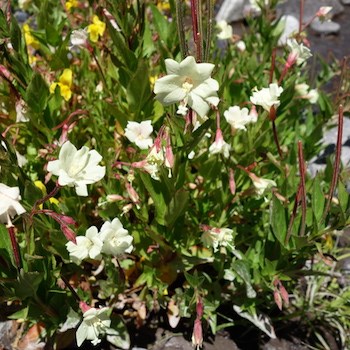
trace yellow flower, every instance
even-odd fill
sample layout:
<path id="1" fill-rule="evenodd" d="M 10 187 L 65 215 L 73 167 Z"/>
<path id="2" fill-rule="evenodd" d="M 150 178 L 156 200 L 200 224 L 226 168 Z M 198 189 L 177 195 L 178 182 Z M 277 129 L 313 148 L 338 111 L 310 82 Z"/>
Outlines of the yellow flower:
<path id="1" fill-rule="evenodd" d="M 30 28 L 28 24 L 24 24 L 23 27 L 24 36 L 27 47 L 30 46 L 34 48 L 34 49 L 38 49 L 40 45 L 38 41 L 34 38 L 30 31 Z"/>
<path id="2" fill-rule="evenodd" d="M 34 180 L 34 185 L 39 189 L 40 189 L 43 194 L 43 196 L 45 196 L 47 195 L 47 191 L 45 186 L 43 182 L 39 180 L 35 181 Z M 55 198 L 51 197 L 49 200 L 49 202 L 58 206 L 59 205 L 59 201 Z M 42 203 L 41 205 L 40 203 L 40 209 L 44 208 L 43 207 Z"/>
<path id="3" fill-rule="evenodd" d="M 160 11 L 167 12 L 165 11 L 170 11 L 170 3 L 167 1 L 159 1 L 157 5 L 157 7 Z"/>
<path id="4" fill-rule="evenodd" d="M 55 82 L 50 85 L 50 93 L 54 93 L 57 85 L 60 87 L 60 93 L 63 98 L 67 101 L 69 101 L 72 95 L 71 87 L 72 85 L 72 71 L 69 69 L 64 69 L 64 70 L 62 74 L 59 79 L 59 82 Z"/>
<path id="5" fill-rule="evenodd" d="M 158 76 L 156 75 L 152 76 L 150 76 L 149 79 L 150 85 L 152 90 L 153 90 L 155 82 L 158 78 Z"/>
<path id="6" fill-rule="evenodd" d="M 66 10 L 69 11 L 72 9 L 70 8 L 77 7 L 78 7 L 79 3 L 77 0 L 67 0 L 65 4 Z"/>
<path id="7" fill-rule="evenodd" d="M 93 42 L 97 42 L 99 37 L 103 35 L 105 30 L 106 24 L 103 22 L 99 20 L 98 16 L 94 15 L 96 16 L 93 16 L 93 23 L 89 25 L 87 30 L 90 35 L 90 40 Z"/>

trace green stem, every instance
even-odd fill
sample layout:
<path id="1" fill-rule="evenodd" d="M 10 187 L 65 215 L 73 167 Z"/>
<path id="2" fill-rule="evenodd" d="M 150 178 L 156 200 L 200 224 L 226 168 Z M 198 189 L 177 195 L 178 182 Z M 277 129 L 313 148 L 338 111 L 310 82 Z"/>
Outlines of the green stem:
<path id="1" fill-rule="evenodd" d="M 212 32 L 214 12 L 214 1 L 212 0 L 207 0 L 208 21 L 207 23 L 206 42 L 205 50 L 204 61 L 207 62 L 209 61 L 209 57 L 210 47 Z"/>
<path id="2" fill-rule="evenodd" d="M 176 0 L 176 15 L 178 34 L 179 36 L 180 48 L 182 59 L 186 58 L 188 55 L 188 49 L 185 37 L 185 32 L 183 18 L 183 1 L 181 0 Z"/>

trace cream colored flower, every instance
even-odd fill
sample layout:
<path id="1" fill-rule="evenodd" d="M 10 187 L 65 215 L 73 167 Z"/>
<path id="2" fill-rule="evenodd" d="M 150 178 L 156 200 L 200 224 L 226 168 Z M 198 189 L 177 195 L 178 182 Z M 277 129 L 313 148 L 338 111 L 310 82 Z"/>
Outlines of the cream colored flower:
<path id="1" fill-rule="evenodd" d="M 133 249 L 133 245 L 132 244 L 133 238 L 123 226 L 119 219 L 115 218 L 112 222 L 105 222 L 102 226 L 100 232 L 101 238 L 103 242 L 102 252 L 106 254 L 117 256 L 127 253 L 131 253 Z"/>
<path id="2" fill-rule="evenodd" d="M 206 231 L 202 234 L 201 239 L 202 243 L 207 247 L 213 247 L 215 253 L 216 252 L 218 251 L 219 247 L 223 246 L 224 247 L 230 246 L 230 247 L 234 248 L 233 243 L 233 230 L 228 228 L 210 228 L 212 229 Z"/>
<path id="3" fill-rule="evenodd" d="M 250 123 L 253 123 L 257 121 L 257 118 L 252 117 L 247 108 L 242 108 L 242 109 L 238 106 L 233 106 L 228 108 L 228 110 L 224 112 L 224 116 L 227 122 L 230 124 L 232 128 L 240 130 L 245 130 L 246 132 L 246 125 Z"/>
<path id="4" fill-rule="evenodd" d="M 0 222 L 11 226 L 11 219 L 16 215 L 20 215 L 27 211 L 23 207 L 19 202 L 21 199 L 20 192 L 18 187 L 10 187 L 0 182 Z"/>
<path id="5" fill-rule="evenodd" d="M 295 56 L 296 58 L 296 64 L 299 65 L 303 64 L 308 58 L 312 57 L 312 55 L 310 49 L 302 44 L 303 43 L 299 44 L 298 43 L 295 39 L 288 39 L 287 41 L 287 45 L 289 46 L 291 54 Z"/>
<path id="6" fill-rule="evenodd" d="M 154 91 L 158 100 L 165 106 L 180 102 L 182 106 L 189 106 L 203 118 L 208 112 L 211 105 L 217 106 L 219 102 L 217 95 L 219 88 L 218 82 L 210 77 L 214 68 L 214 64 L 204 63 L 196 63 L 194 57 L 189 56 L 179 63 L 171 59 L 165 59 L 167 75 L 159 79 L 155 82 Z"/>
<path id="7" fill-rule="evenodd" d="M 150 148 L 153 144 L 153 140 L 151 136 L 152 132 L 153 132 L 153 128 L 150 120 L 146 120 L 148 121 L 143 121 L 140 123 L 132 121 L 129 121 L 126 127 L 125 131 L 125 135 L 129 140 L 130 141 L 134 143 L 141 149 L 146 149 Z"/>
<path id="8" fill-rule="evenodd" d="M 250 100 L 253 104 L 262 106 L 267 112 L 270 112 L 271 107 L 277 108 L 280 104 L 279 97 L 283 91 L 283 87 L 278 87 L 278 85 L 274 83 L 269 85 L 269 88 L 264 88 L 260 90 L 257 90 L 253 92 L 253 96 L 250 97 Z"/>
<path id="9" fill-rule="evenodd" d="M 233 29 L 231 25 L 230 25 L 224 20 L 222 20 L 217 22 L 216 26 L 220 31 L 217 35 L 218 39 L 223 40 L 229 39 L 232 38 L 233 33 Z"/>
<path id="10" fill-rule="evenodd" d="M 58 182 L 60 186 L 65 186 L 74 187 L 78 196 L 88 196 L 87 188 L 87 184 L 92 184 L 102 179 L 105 174 L 105 166 L 99 166 L 98 163 L 102 160 L 102 156 L 95 150 L 89 150 L 88 147 L 84 146 L 78 151 L 75 146 L 68 141 L 63 144 L 63 145 L 60 151 L 58 160 L 50 161 L 47 166 L 48 171 L 59 177 Z"/>
<path id="11" fill-rule="evenodd" d="M 100 336 L 106 334 L 110 328 L 111 322 L 109 314 L 110 314 L 110 310 L 107 306 L 99 309 L 97 308 L 89 308 L 83 315 L 83 320 L 76 332 L 77 346 L 80 347 L 85 340 L 90 340 L 93 345 L 98 345 L 101 341 Z"/>

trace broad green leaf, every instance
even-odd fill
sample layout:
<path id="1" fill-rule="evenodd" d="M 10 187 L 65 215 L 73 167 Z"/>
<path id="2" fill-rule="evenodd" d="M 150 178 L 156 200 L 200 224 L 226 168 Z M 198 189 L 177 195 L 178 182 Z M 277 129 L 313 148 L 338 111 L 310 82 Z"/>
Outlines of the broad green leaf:
<path id="1" fill-rule="evenodd" d="M 239 277 L 242 278 L 245 283 L 247 296 L 249 298 L 254 298 L 256 297 L 256 293 L 251 284 L 251 280 L 250 276 L 249 267 L 248 263 L 242 260 L 236 260 L 236 261 L 232 263 L 232 267 Z"/>
<path id="2" fill-rule="evenodd" d="M 272 230 L 275 236 L 279 241 L 283 246 L 285 241 L 287 229 L 285 210 L 285 209 L 275 195 L 272 195 L 272 200 L 270 204 L 270 224 L 272 228 Z"/>
<path id="3" fill-rule="evenodd" d="M 26 94 L 26 101 L 28 105 L 34 112 L 39 113 L 45 109 L 47 104 L 47 100 L 49 96 L 49 90 L 47 85 L 45 81 L 39 73 L 35 73 L 32 78 L 28 86 Z"/>
<path id="4" fill-rule="evenodd" d="M 191 273 L 184 272 L 185 277 L 188 283 L 195 289 L 201 286 L 205 279 L 205 277 L 203 276 L 198 276 L 198 272 L 196 271 L 195 270 L 194 274 L 189 274 Z"/>
<path id="5" fill-rule="evenodd" d="M 16 295 L 19 299 L 23 300 L 29 297 L 35 297 L 37 292 L 37 290 L 43 278 L 43 274 L 38 272 L 25 272 L 22 268 L 16 282 L 14 282 L 13 286 L 15 290 Z"/>
<path id="6" fill-rule="evenodd" d="M 189 196 L 188 192 L 184 190 L 180 190 L 176 192 L 174 196 L 171 200 L 167 207 L 166 222 L 168 227 L 172 227 L 175 223 L 177 219 L 185 213 L 188 204 Z"/>

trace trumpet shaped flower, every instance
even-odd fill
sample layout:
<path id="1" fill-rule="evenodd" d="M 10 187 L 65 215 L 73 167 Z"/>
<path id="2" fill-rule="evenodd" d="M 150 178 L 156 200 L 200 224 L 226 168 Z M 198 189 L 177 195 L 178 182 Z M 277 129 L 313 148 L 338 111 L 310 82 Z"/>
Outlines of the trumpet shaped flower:
<path id="1" fill-rule="evenodd" d="M 167 75 L 159 79 L 155 82 L 154 91 L 158 100 L 165 106 L 180 102 L 181 112 L 188 105 L 202 117 L 206 116 L 209 110 L 211 105 L 217 106 L 219 102 L 217 92 L 219 89 L 219 84 L 215 79 L 211 78 L 211 74 L 214 68 L 214 64 L 204 63 L 196 63 L 195 58 L 191 56 L 187 56 L 183 61 L 179 63 L 171 59 L 165 59 Z"/>
<path id="2" fill-rule="evenodd" d="M 27 211 L 23 207 L 19 202 L 21 199 L 20 192 L 18 187 L 10 187 L 0 182 L 0 222 L 11 226 L 11 219 L 16 215 L 20 215 Z"/>
<path id="3" fill-rule="evenodd" d="M 70 50 L 75 47 L 79 47 L 81 48 L 86 47 L 87 43 L 88 35 L 87 29 L 79 29 L 77 30 L 73 30 L 70 37 L 69 47 L 69 51 Z"/>
<path id="4" fill-rule="evenodd" d="M 89 150 L 88 147 L 84 146 L 79 150 L 72 144 L 68 141 L 63 144 L 63 145 L 60 151 L 58 160 L 51 161 L 48 163 L 47 170 L 57 176 L 58 176 L 58 184 L 61 186 L 75 187 L 77 195 L 82 196 L 88 196 L 87 188 L 87 184 L 92 184 L 102 179 L 105 174 L 105 166 L 99 166 L 98 163 L 102 160 L 102 156 L 95 150 Z"/>
<path id="5" fill-rule="evenodd" d="M 226 247 L 228 246 L 233 247 L 233 241 L 234 237 L 233 234 L 233 230 L 228 228 L 211 228 L 207 230 L 202 234 L 201 239 L 202 243 L 207 247 L 213 247 L 215 253 L 216 252 L 217 252 L 220 246 Z"/>
<path id="6" fill-rule="evenodd" d="M 153 145 L 153 141 L 150 135 L 153 131 L 153 128 L 150 120 L 148 120 L 140 123 L 131 121 L 128 122 L 125 132 L 125 136 L 132 142 L 136 144 L 140 149 L 147 149 Z"/>
<path id="7" fill-rule="evenodd" d="M 250 101 L 255 105 L 259 105 L 263 107 L 267 112 L 270 112 L 271 107 L 277 108 L 280 104 L 279 97 L 283 91 L 283 88 L 278 86 L 276 83 L 272 83 L 274 84 L 270 84 L 268 88 L 264 88 L 260 90 L 257 90 L 253 92 L 253 96 L 250 97 Z"/>
<path id="8" fill-rule="evenodd" d="M 106 307 L 100 308 L 90 308 L 87 306 L 84 308 L 88 310 L 86 310 L 83 315 L 83 320 L 76 332 L 77 346 L 80 347 L 85 340 L 90 340 L 93 345 L 98 345 L 101 341 L 100 336 L 106 334 L 110 328 L 111 322 L 109 314 L 110 314 L 110 308 Z"/>
<path id="9" fill-rule="evenodd" d="M 88 32 L 90 36 L 90 40 L 93 42 L 97 42 L 99 38 L 99 36 L 103 36 L 106 26 L 106 24 L 99 19 L 98 16 L 95 15 L 94 14 L 92 22 L 94 22 L 87 27 L 87 32 Z"/>
<path id="10" fill-rule="evenodd" d="M 223 113 L 226 120 L 231 126 L 233 128 L 239 130 L 247 130 L 246 127 L 247 124 L 256 122 L 258 118 L 256 118 L 250 114 L 248 109 L 246 108 L 242 108 L 242 109 L 238 106 L 233 106 Z"/>
<path id="11" fill-rule="evenodd" d="M 304 63 L 308 58 L 312 57 L 312 55 L 310 49 L 301 43 L 300 45 L 295 39 L 288 39 L 287 42 L 288 47 L 289 45 L 290 52 L 290 56 L 294 58 L 297 65 L 300 65 Z"/>
<path id="12" fill-rule="evenodd" d="M 70 259 L 75 263 L 79 265 L 81 261 L 87 258 L 96 259 L 101 259 L 101 252 L 103 243 L 96 227 L 92 225 L 86 232 L 85 236 L 76 236 L 76 243 L 70 241 L 66 243 L 66 246 L 70 256 Z"/>
<path id="13" fill-rule="evenodd" d="M 228 24 L 225 20 L 220 20 L 222 21 L 218 21 L 216 25 L 217 27 L 220 31 L 217 35 L 218 39 L 223 40 L 229 39 L 231 38 L 233 34 L 233 30 L 232 26 Z"/>
<path id="14" fill-rule="evenodd" d="M 72 88 L 72 71 L 69 69 L 64 69 L 63 73 L 62 74 L 59 79 L 59 82 L 53 82 L 50 86 L 50 93 L 54 93 L 57 86 L 61 87 L 60 88 L 60 93 L 63 98 L 67 101 L 69 101 L 72 95 L 71 86 Z"/>
<path id="15" fill-rule="evenodd" d="M 115 218 L 112 222 L 105 222 L 102 226 L 100 232 L 101 238 L 103 242 L 102 252 L 106 254 L 110 254 L 116 256 L 126 253 L 130 253 L 134 249 L 132 244 L 133 238 L 123 226 L 119 219 Z"/>

